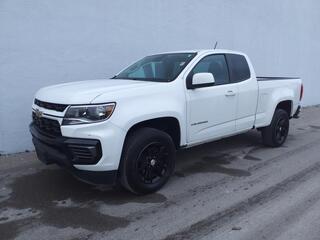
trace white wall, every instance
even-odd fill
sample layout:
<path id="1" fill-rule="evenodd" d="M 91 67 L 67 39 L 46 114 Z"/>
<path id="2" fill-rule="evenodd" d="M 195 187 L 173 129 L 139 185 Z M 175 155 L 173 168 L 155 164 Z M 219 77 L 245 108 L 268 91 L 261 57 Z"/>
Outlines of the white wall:
<path id="1" fill-rule="evenodd" d="M 320 65 L 319 61 L 320 51 L 320 2 L 315 0 L 300 1 L 296 0 L 268 0 L 263 1 L 251 0 L 236 1 L 232 0 L 204 0 L 200 1 L 190 0 L 113 0 L 0 0 L 0 152 L 10 153 L 33 148 L 28 130 L 30 119 L 32 98 L 36 90 L 44 86 L 62 82 L 109 77 L 126 65 L 136 59 L 155 52 L 199 48 L 212 48 L 216 40 L 220 42 L 218 47 L 244 51 L 250 56 L 259 75 L 300 76 L 305 80 L 305 105 L 320 103 L 319 91 L 320 83 Z"/>

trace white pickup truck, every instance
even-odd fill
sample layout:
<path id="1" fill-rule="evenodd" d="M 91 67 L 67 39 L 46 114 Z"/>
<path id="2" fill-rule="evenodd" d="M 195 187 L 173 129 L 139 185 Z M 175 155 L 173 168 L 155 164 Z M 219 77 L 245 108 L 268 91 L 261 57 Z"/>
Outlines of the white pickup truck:
<path id="1" fill-rule="evenodd" d="M 300 110 L 300 103 L 303 93 L 303 85 L 299 78 L 275 78 L 257 77 L 249 58 L 243 53 L 225 50 L 193 50 L 158 54 L 145 57 L 122 71 L 111 79 L 94 80 L 68 83 L 43 88 L 36 93 L 32 109 L 33 120 L 30 127 L 36 152 L 40 160 L 48 164 L 53 163 L 66 167 L 76 176 L 85 181 L 97 184 L 119 183 L 133 193 L 144 194 L 156 191 L 166 183 L 174 170 L 176 150 L 235 135 L 254 129 L 261 131 L 264 145 L 275 147 L 281 146 L 286 139 L 289 129 L 289 119 L 298 117 Z"/>

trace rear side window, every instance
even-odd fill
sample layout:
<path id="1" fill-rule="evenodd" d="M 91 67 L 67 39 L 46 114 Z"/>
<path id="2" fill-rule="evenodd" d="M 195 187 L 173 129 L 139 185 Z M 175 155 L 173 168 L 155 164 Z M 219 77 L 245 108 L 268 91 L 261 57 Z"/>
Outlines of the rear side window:
<path id="1" fill-rule="evenodd" d="M 201 60 L 199 62 L 194 68 L 191 72 L 190 77 L 191 79 L 194 74 L 199 73 L 208 73 L 206 72 L 212 73 L 215 79 L 215 85 L 220 85 L 229 83 L 229 79 L 228 70 L 226 62 L 225 57 L 224 55 L 210 55 L 205 57 Z"/>
<path id="2" fill-rule="evenodd" d="M 239 82 L 246 80 L 250 78 L 250 71 L 249 66 L 245 57 L 241 55 L 233 54 L 226 54 L 227 61 L 229 69 L 230 75 L 230 80 L 232 83 Z"/>

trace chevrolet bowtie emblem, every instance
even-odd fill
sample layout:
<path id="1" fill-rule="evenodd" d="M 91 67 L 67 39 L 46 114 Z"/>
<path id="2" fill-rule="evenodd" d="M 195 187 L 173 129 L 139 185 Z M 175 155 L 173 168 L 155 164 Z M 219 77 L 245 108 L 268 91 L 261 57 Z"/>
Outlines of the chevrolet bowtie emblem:
<path id="1" fill-rule="evenodd" d="M 38 109 L 35 109 L 35 114 L 37 118 L 41 118 L 43 114 L 43 112 Z"/>

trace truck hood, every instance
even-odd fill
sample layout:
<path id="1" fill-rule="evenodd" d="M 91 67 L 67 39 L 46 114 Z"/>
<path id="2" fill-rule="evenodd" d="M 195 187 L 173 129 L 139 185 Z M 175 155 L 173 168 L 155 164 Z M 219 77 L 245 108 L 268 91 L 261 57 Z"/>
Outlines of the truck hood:
<path id="1" fill-rule="evenodd" d="M 100 80 L 92 80 L 60 84 L 47 87 L 40 89 L 36 94 L 36 98 L 42 101 L 54 103 L 67 104 L 86 104 L 91 103 L 94 99 L 102 94 L 114 93 L 118 91 L 139 88 L 147 86 L 157 84 L 154 82 L 136 81 L 132 80 L 114 79 L 102 79 Z"/>

